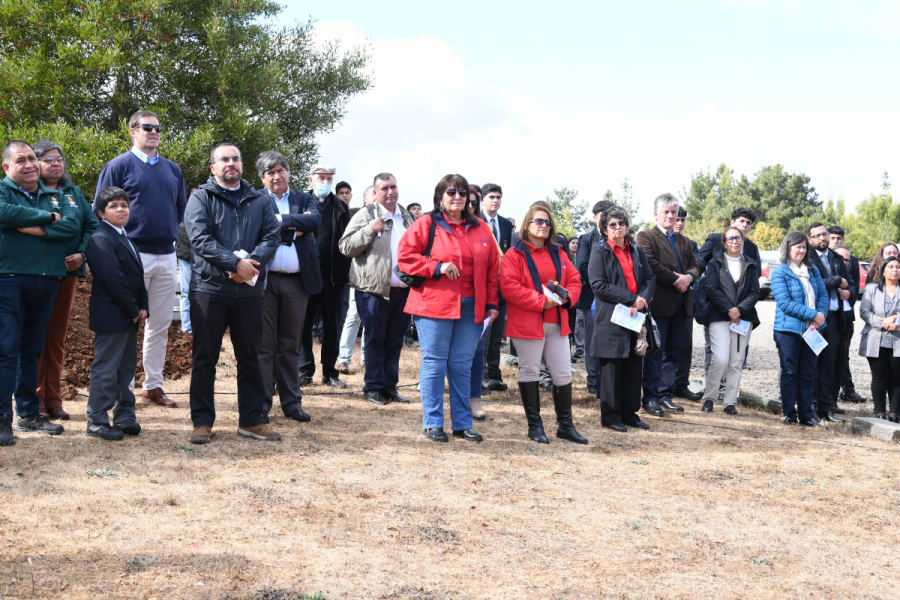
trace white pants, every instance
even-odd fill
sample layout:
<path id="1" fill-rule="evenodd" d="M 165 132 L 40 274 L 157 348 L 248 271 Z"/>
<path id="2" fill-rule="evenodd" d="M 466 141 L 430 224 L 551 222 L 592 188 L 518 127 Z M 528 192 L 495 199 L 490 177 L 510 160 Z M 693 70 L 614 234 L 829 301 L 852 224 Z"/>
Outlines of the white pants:
<path id="1" fill-rule="evenodd" d="M 519 382 L 525 382 L 540 381 L 541 356 L 543 356 L 551 375 L 553 384 L 559 387 L 569 384 L 571 380 L 571 355 L 569 337 L 560 335 L 561 329 L 559 324 L 543 323 L 544 339 L 534 339 L 512 338 L 519 357 Z"/>
<path id="2" fill-rule="evenodd" d="M 744 337 L 730 330 L 731 321 L 710 323 L 706 328 L 711 350 L 710 362 L 707 374 L 705 392 L 702 401 L 716 401 L 721 380 L 725 375 L 724 405 L 736 405 L 744 356 L 753 328 Z"/>
<path id="3" fill-rule="evenodd" d="M 145 375 L 143 390 L 151 390 L 162 387 L 168 336 L 168 329 L 171 324 L 176 297 L 176 287 L 177 277 L 176 268 L 177 262 L 175 253 L 162 255 L 139 253 L 143 264 L 145 285 L 147 289 L 149 302 L 149 316 L 145 324 L 142 356 Z"/>

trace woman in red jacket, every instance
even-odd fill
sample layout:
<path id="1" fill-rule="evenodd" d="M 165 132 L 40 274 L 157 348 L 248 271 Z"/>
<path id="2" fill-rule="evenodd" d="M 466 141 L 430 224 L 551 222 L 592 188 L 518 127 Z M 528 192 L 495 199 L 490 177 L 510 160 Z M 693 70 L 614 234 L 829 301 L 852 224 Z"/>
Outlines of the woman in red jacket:
<path id="1" fill-rule="evenodd" d="M 448 442 L 444 430 L 443 395 L 445 376 L 449 384 L 453 435 L 476 443 L 483 439 L 472 427 L 472 414 L 469 403 L 470 379 L 473 361 L 486 317 L 496 318 L 498 314 L 498 250 L 491 231 L 484 221 L 467 212 L 469 185 L 462 175 L 446 175 L 435 187 L 433 212 L 411 224 L 399 243 L 397 267 L 408 275 L 424 277 L 424 282 L 418 287 L 411 288 L 404 311 L 414 316 L 421 349 L 420 383 L 424 434 L 433 441 Z M 430 254 L 426 255 L 432 220 L 436 227 Z"/>
<path id="2" fill-rule="evenodd" d="M 552 215 L 543 207 L 533 206 L 526 214 L 519 232 L 520 241 L 504 255 L 500 275 L 504 298 L 508 304 L 506 335 L 511 338 L 517 350 L 519 359 L 519 388 L 528 423 L 528 438 L 540 443 L 550 443 L 544 431 L 540 414 L 539 381 L 541 358 L 545 359 L 553 381 L 552 393 L 558 424 L 557 437 L 582 444 L 588 443 L 575 429 L 572 418 L 572 395 L 568 311 L 577 301 L 581 290 L 581 283 L 578 271 L 569 259 L 565 248 L 556 244 L 557 234 Z M 549 280 L 569 293 L 561 305 L 543 293 Z"/>

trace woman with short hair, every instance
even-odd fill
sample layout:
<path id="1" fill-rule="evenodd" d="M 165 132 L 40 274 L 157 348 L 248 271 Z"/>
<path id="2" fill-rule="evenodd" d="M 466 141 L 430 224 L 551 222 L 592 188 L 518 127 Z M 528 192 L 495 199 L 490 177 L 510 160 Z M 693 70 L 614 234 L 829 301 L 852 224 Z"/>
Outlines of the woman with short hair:
<path id="1" fill-rule="evenodd" d="M 703 280 L 710 305 L 706 327 L 711 350 L 711 358 L 708 370 L 702 408 L 702 412 L 712 412 L 721 380 L 725 375 L 724 413 L 737 416 L 736 403 L 742 372 L 743 360 L 753 328 L 760 324 L 755 306 L 760 296 L 758 266 L 753 259 L 743 254 L 744 239 L 742 230 L 730 225 L 721 235 L 723 249 L 711 258 Z M 740 326 L 742 321 L 750 324 L 744 334 L 732 330 L 733 325 Z"/>
<path id="2" fill-rule="evenodd" d="M 476 443 L 484 438 L 472 428 L 472 415 L 469 400 L 473 361 L 486 317 L 496 318 L 498 314 L 498 249 L 487 223 L 468 212 L 469 184 L 462 175 L 452 174 L 442 178 L 435 187 L 433 211 L 412 224 L 399 242 L 397 267 L 406 274 L 424 278 L 420 286 L 411 288 L 405 310 L 415 318 L 421 351 L 420 382 L 424 433 L 431 441 L 448 442 L 443 430 L 444 418 L 443 406 L 444 380 L 448 379 L 453 435 Z M 430 256 L 425 255 L 432 221 L 436 224 Z"/>
<path id="3" fill-rule="evenodd" d="M 519 233 L 519 242 L 505 254 L 500 273 L 501 286 L 507 306 L 506 334 L 514 343 L 519 357 L 519 387 L 528 425 L 528 437 L 537 443 L 549 443 L 540 416 L 539 380 L 542 356 L 552 378 L 552 392 L 558 426 L 556 437 L 581 444 L 588 443 L 574 428 L 572 413 L 572 393 L 568 311 L 576 303 L 581 290 L 580 275 L 568 257 L 565 247 L 558 244 L 555 224 L 551 212 L 542 206 L 532 206 L 525 215 Z M 544 288 L 553 291 L 558 288 L 562 305 L 545 295 Z"/>
<path id="4" fill-rule="evenodd" d="M 771 274 L 771 289 L 776 302 L 776 310 L 773 336 L 778 350 L 781 370 L 780 382 L 781 396 L 785 424 L 815 427 L 820 425 L 814 410 L 812 401 L 815 388 L 816 354 L 801 336 L 809 328 L 822 330 L 825 326 L 829 303 L 829 297 L 820 273 L 810 260 L 812 249 L 806 236 L 801 232 L 795 231 L 787 234 L 781 245 L 781 264 Z"/>
<path id="5" fill-rule="evenodd" d="M 874 404 L 874 411 L 877 418 L 885 419 L 886 405 L 886 398 L 890 400 L 888 420 L 895 423 L 900 423 L 900 335 L 898 317 L 900 310 L 900 297 L 897 293 L 900 282 L 900 258 L 892 256 L 885 259 L 881 266 L 879 282 L 867 284 L 860 307 L 860 316 L 866 324 L 861 333 L 859 355 L 867 358 L 872 376 L 871 388 Z"/>
<path id="6" fill-rule="evenodd" d="M 48 140 L 41 140 L 32 147 L 39 161 L 40 179 L 46 187 L 59 191 L 62 201 L 68 203 L 81 230 L 75 237 L 65 243 L 67 277 L 60 282 L 43 349 L 39 360 L 37 394 L 42 415 L 50 419 L 70 420 L 70 416 L 63 408 L 61 393 L 61 377 L 64 364 L 65 346 L 70 314 L 74 303 L 79 278 L 87 275 L 84 252 L 88 241 L 98 225 L 88 202 L 80 189 L 66 176 L 65 161 L 61 146 Z"/>

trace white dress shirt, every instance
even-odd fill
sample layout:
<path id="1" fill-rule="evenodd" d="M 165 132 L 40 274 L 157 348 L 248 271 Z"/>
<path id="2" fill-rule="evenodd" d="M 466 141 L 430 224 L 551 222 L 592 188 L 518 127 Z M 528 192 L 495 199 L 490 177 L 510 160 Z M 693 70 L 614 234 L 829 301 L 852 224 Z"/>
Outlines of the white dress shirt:
<path id="1" fill-rule="evenodd" d="M 384 206 L 379 203 L 375 204 L 385 216 L 393 221 L 391 233 L 391 287 L 408 287 L 408 285 L 401 281 L 397 275 L 394 269 L 397 265 L 398 248 L 399 242 L 406 230 L 401 210 L 398 205 L 395 208 L 395 214 L 388 213 Z"/>
<path id="2" fill-rule="evenodd" d="M 298 273 L 300 270 L 299 259 L 293 241 L 290 246 L 279 244 L 271 264 L 270 271 L 282 273 Z M 289 187 L 280 199 L 276 194 L 270 191 L 268 192 L 275 202 L 278 213 L 276 216 L 279 222 L 283 222 L 282 215 L 290 214 L 290 207 L 288 199 L 290 190 Z"/>
<path id="3" fill-rule="evenodd" d="M 123 228 L 120 228 L 107 221 L 104 218 L 104 222 L 105 222 L 111 227 L 121 236 L 125 233 L 125 239 L 135 256 L 137 256 L 137 252 L 130 240 L 127 236 L 127 234 Z"/>

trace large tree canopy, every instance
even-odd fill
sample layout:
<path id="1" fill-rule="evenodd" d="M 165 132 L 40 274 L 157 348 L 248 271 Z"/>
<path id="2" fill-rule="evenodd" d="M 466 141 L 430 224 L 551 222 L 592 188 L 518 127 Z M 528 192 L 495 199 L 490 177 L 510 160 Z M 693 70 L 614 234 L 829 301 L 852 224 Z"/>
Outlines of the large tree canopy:
<path id="1" fill-rule="evenodd" d="M 349 98 L 368 89 L 371 83 L 363 71 L 368 56 L 364 48 L 343 51 L 334 44 L 315 44 L 310 34 L 312 23 L 283 26 L 272 25 L 283 8 L 269 0 L 0 0 L 0 98 L 0 133 L 29 132 L 41 133 L 51 124 L 64 124 L 74 140 L 84 135 L 72 133 L 85 128 L 123 138 L 123 122 L 138 108 L 159 113 L 165 129 L 161 150 L 167 156 L 178 155 L 189 162 L 182 165 L 189 182 L 207 178 L 207 162 L 203 157 L 212 143 L 231 141 L 244 151 L 247 175 L 253 176 L 252 161 L 260 150 L 275 148 L 284 153 L 292 164 L 295 182 L 316 156 L 315 134 L 333 129 L 342 117 Z M 129 144 L 125 136 L 117 153 Z M 73 147 L 65 150 L 74 160 Z"/>

